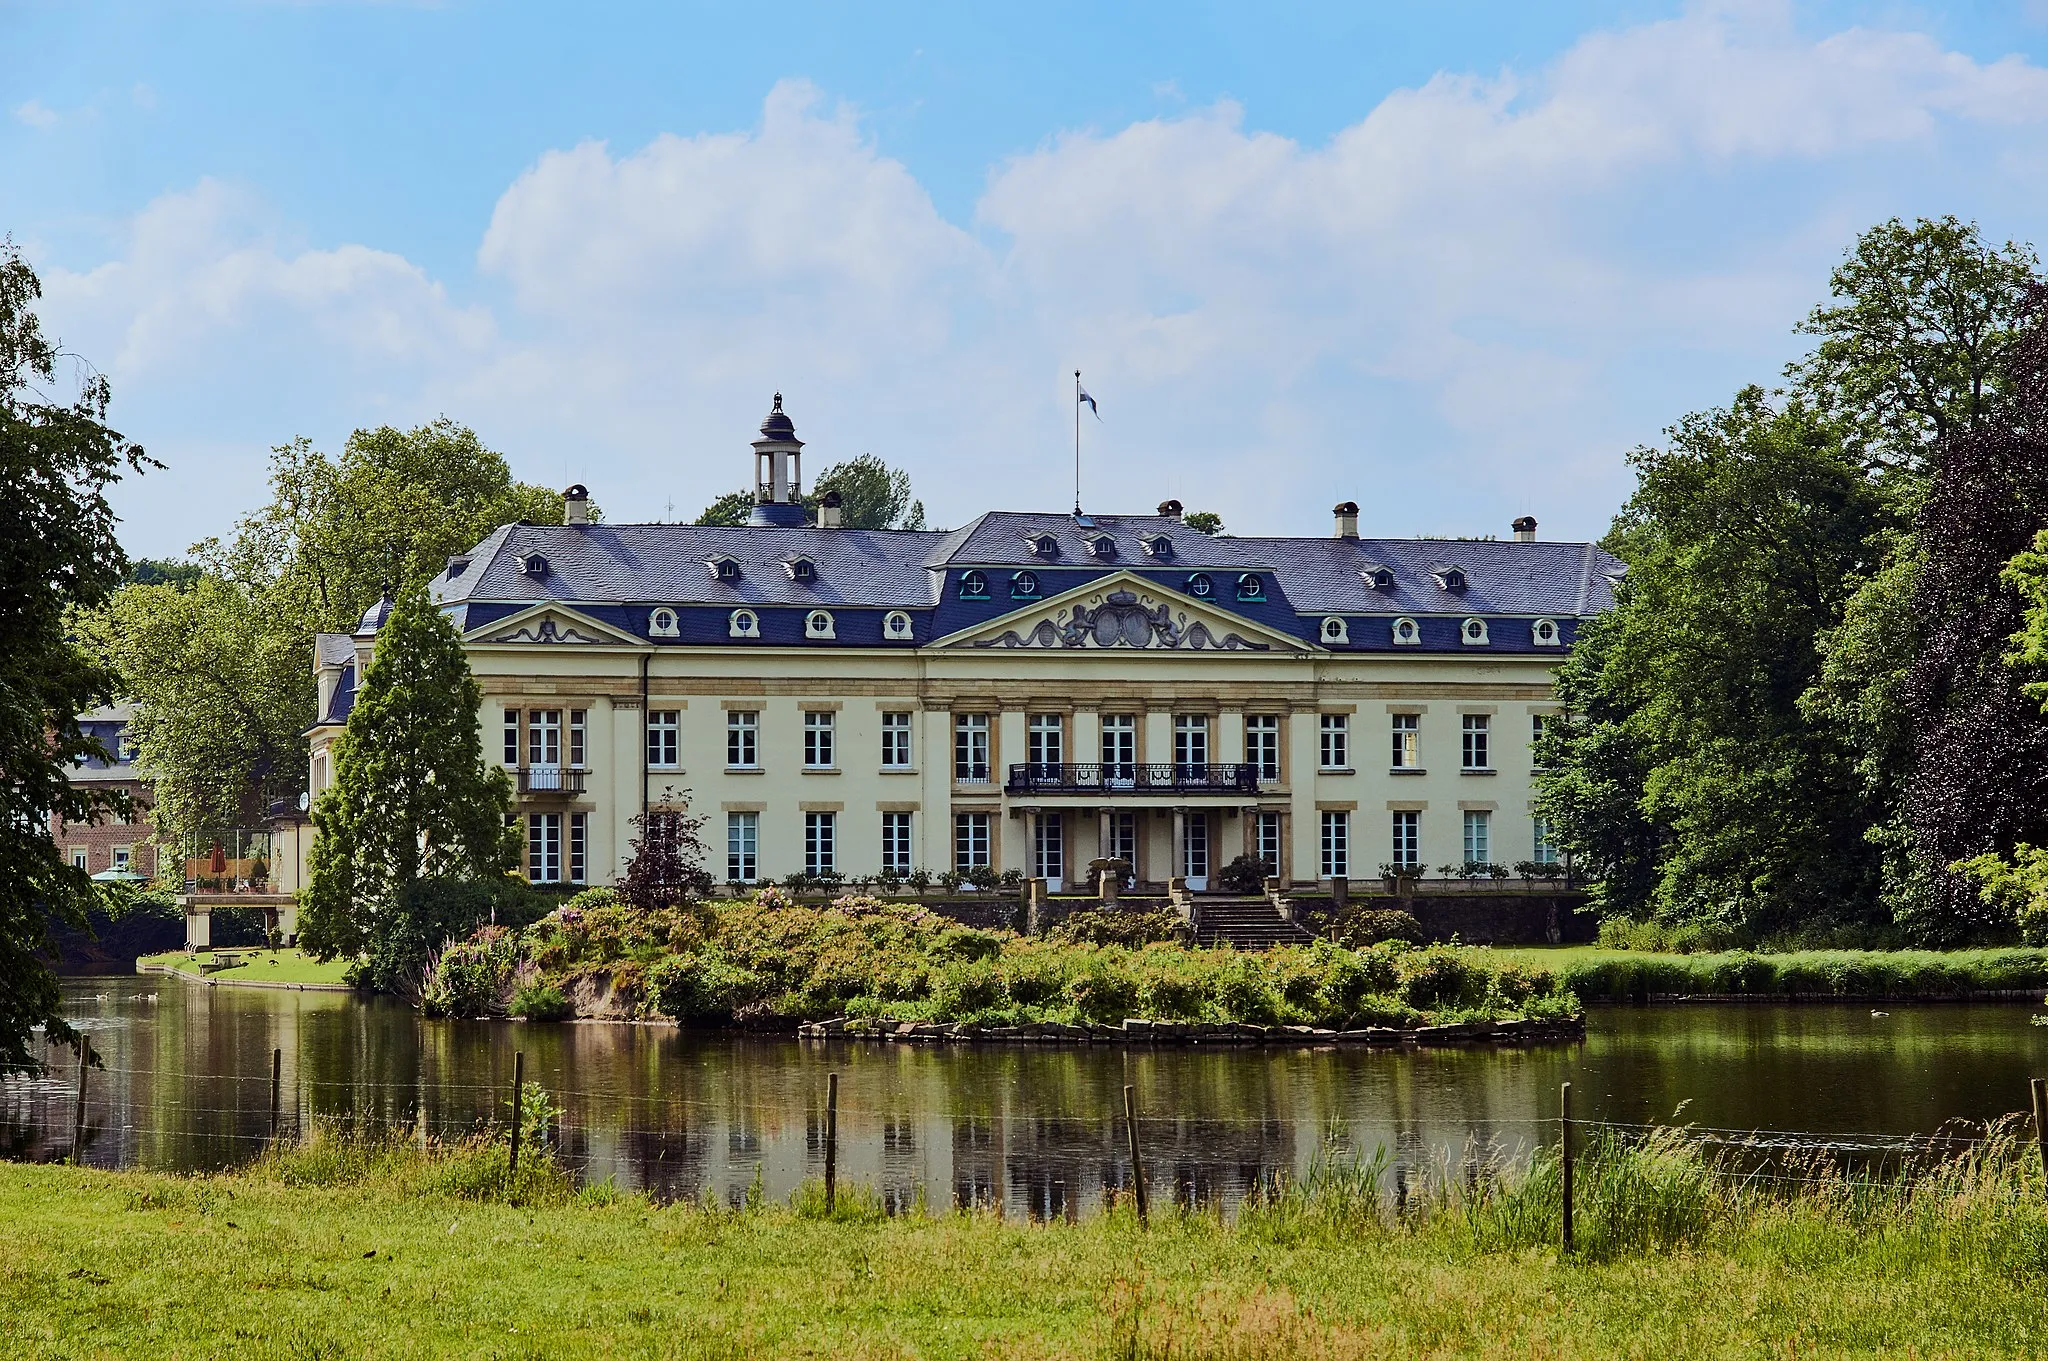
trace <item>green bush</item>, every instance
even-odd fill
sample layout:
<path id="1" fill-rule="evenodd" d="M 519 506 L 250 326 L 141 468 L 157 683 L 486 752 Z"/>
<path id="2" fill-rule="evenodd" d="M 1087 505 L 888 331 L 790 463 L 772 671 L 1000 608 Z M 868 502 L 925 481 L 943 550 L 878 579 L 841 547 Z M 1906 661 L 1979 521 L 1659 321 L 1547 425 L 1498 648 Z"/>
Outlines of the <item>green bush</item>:
<path id="1" fill-rule="evenodd" d="M 1273 1024 L 1282 1021 L 1281 1001 L 1262 963 L 1254 956 L 1229 954 L 1213 972 L 1212 995 L 1223 1020 L 1249 1024 Z"/>
<path id="2" fill-rule="evenodd" d="M 1400 995 L 1407 1004 L 1420 1010 L 1471 1005 L 1482 1000 L 1487 984 L 1487 975 L 1470 957 L 1470 952 L 1449 946 L 1434 946 L 1423 950 L 1407 952 L 1396 958 Z"/>
<path id="3" fill-rule="evenodd" d="M 1044 934 L 1048 941 L 1069 944 L 1119 945 L 1134 949 L 1153 943 L 1192 943 L 1192 930 L 1178 912 L 1170 909 L 1102 909 L 1090 908 L 1073 911 Z"/>
<path id="4" fill-rule="evenodd" d="M 1139 989 L 1139 1007 L 1143 1014 L 1156 1019 L 1179 1020 L 1196 1020 L 1203 1016 L 1208 997 L 1207 991 L 1199 979 L 1176 972 L 1155 975 L 1144 980 Z"/>
<path id="5" fill-rule="evenodd" d="M 1426 943 L 1427 937 L 1418 920 L 1407 910 L 1366 908 L 1353 911 L 1337 919 L 1330 927 L 1331 938 L 1339 944 L 1355 949 L 1393 941 L 1399 941 L 1418 946 Z"/>
<path id="6" fill-rule="evenodd" d="M 765 981 L 756 971 L 737 965 L 718 953 L 671 955 L 657 962 L 648 972 L 648 984 L 660 1013 L 686 1025 L 731 1025 L 742 1008 L 760 999 L 766 991 Z"/>
<path id="7" fill-rule="evenodd" d="M 1092 960 L 1068 982 L 1067 994 L 1080 1017 L 1089 1021 L 1112 1024 L 1137 1014 L 1140 990 L 1138 980 L 1117 965 L 1099 957 Z"/>
<path id="8" fill-rule="evenodd" d="M 519 959 L 518 941 L 503 927 L 481 927 L 470 939 L 449 943 L 441 949 L 430 964 L 420 987 L 421 1008 L 428 1016 L 483 1017 L 504 1015 Z"/>
<path id="9" fill-rule="evenodd" d="M 533 1021 L 559 1021 L 569 1019 L 573 1010 L 568 999 L 559 987 L 546 983 L 530 983 L 517 986 L 509 1006 L 510 1015 Z"/>

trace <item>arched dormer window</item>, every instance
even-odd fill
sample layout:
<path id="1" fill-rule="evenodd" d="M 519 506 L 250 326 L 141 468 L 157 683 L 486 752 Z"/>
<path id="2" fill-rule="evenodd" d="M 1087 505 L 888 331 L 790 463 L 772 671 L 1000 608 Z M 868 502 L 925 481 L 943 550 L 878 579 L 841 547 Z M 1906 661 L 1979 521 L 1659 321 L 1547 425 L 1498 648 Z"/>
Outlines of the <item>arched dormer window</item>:
<path id="1" fill-rule="evenodd" d="M 729 616 L 729 636 L 735 638 L 756 639 L 760 637 L 759 621 L 757 616 L 751 609 L 736 609 Z"/>
<path id="2" fill-rule="evenodd" d="M 1460 626 L 1461 643 L 1468 646 L 1485 646 L 1488 642 L 1488 626 L 1482 618 L 1467 618 Z"/>
<path id="3" fill-rule="evenodd" d="M 1398 646 L 1417 646 L 1421 642 L 1419 627 L 1414 619 L 1403 617 L 1395 620 L 1392 625 L 1392 642 Z"/>
<path id="4" fill-rule="evenodd" d="M 707 565 L 716 581 L 726 583 L 736 582 L 740 577 L 740 564 L 731 557 L 722 556 L 708 561 Z"/>
<path id="5" fill-rule="evenodd" d="M 1319 630 L 1319 639 L 1326 645 L 1339 645 L 1348 643 L 1348 624 L 1342 617 L 1330 616 L 1322 619 Z"/>
<path id="6" fill-rule="evenodd" d="M 885 640 L 892 642 L 908 642 L 913 640 L 913 623 L 908 613 L 900 610 L 887 612 L 883 620 L 882 632 Z"/>
<path id="7" fill-rule="evenodd" d="M 1532 642 L 1536 647 L 1555 647 L 1561 645 L 1561 633 L 1555 621 L 1546 618 L 1536 620 L 1532 626 Z"/>
<path id="8" fill-rule="evenodd" d="M 1239 576 L 1236 583 L 1236 598 L 1243 601 L 1261 601 L 1265 596 L 1263 579 L 1257 573 L 1244 573 Z"/>
<path id="9" fill-rule="evenodd" d="M 970 570 L 963 573 L 959 579 L 958 592 L 959 598 L 969 600 L 988 600 L 988 590 L 986 574 L 979 570 Z"/>
<path id="10" fill-rule="evenodd" d="M 805 616 L 805 635 L 807 639 L 827 640 L 836 638 L 834 615 L 825 610 L 813 610 Z"/>
<path id="11" fill-rule="evenodd" d="M 1039 597 L 1040 583 L 1036 573 L 1029 571 L 1019 571 L 1011 576 L 1011 598 L 1028 599 Z"/>
<path id="12" fill-rule="evenodd" d="M 1186 582 L 1188 594 L 1201 599 L 1210 599 L 1213 595 L 1213 584 L 1209 574 L 1198 572 L 1190 575 Z"/>
<path id="13" fill-rule="evenodd" d="M 679 634 L 677 613 L 668 607 L 659 607 L 652 611 L 649 618 L 649 635 L 659 637 L 675 637 Z"/>
<path id="14" fill-rule="evenodd" d="M 522 566 L 524 574 L 530 577 L 538 579 L 545 578 L 549 572 L 549 563 L 545 556 L 536 553 L 528 555 L 524 558 Z"/>

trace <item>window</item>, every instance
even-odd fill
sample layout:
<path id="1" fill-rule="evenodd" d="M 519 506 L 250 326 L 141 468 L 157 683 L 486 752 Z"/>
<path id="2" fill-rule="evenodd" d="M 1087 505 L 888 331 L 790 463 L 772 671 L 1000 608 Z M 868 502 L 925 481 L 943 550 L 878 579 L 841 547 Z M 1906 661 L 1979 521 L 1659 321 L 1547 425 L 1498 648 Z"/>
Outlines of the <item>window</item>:
<path id="1" fill-rule="evenodd" d="M 908 712 L 884 712 L 881 717 L 881 765 L 887 769 L 906 769 L 912 766 L 912 714 Z"/>
<path id="2" fill-rule="evenodd" d="M 738 581 L 740 574 L 740 566 L 736 560 L 729 558 L 714 559 L 710 564 L 715 579 L 722 582 Z"/>
<path id="3" fill-rule="evenodd" d="M 835 728 L 835 715 L 833 711 L 806 711 L 804 715 L 803 747 L 804 767 L 811 769 L 826 769 L 835 766 L 834 732 Z"/>
<path id="4" fill-rule="evenodd" d="M 530 712 L 528 722 L 528 765 L 534 767 L 559 767 L 561 760 L 561 738 L 562 712 L 557 710 L 536 710 Z"/>
<path id="5" fill-rule="evenodd" d="M 1187 590 L 1189 594 L 1198 598 L 1207 599 L 1213 595 L 1213 585 L 1208 573 L 1193 573 L 1187 580 Z"/>
<path id="6" fill-rule="evenodd" d="M 1532 752 L 1542 743 L 1551 714 L 1534 712 L 1531 716 L 1531 736 Z M 1532 755 L 1532 768 L 1539 770 L 1544 768 L 1540 762 L 1540 756 Z"/>
<path id="7" fill-rule="evenodd" d="M 1321 813 L 1321 877 L 1332 879 L 1349 877 L 1348 856 L 1349 812 L 1335 810 L 1326 810 Z"/>
<path id="8" fill-rule="evenodd" d="M 587 741 L 587 711 L 579 709 L 569 711 L 569 752 L 568 763 L 571 768 L 581 769 L 586 767 Z"/>
<path id="9" fill-rule="evenodd" d="M 959 813 L 955 818 L 955 838 L 954 869 L 963 871 L 971 868 L 986 867 L 991 864 L 990 813 Z"/>
<path id="10" fill-rule="evenodd" d="M 955 718 L 955 780 L 969 783 L 986 783 L 990 777 L 989 715 L 983 714 L 957 714 Z"/>
<path id="11" fill-rule="evenodd" d="M 1391 768 L 1401 770 L 1412 770 L 1420 767 L 1419 750 L 1419 714 L 1391 714 Z"/>
<path id="12" fill-rule="evenodd" d="M 1323 770 L 1340 771 L 1349 770 L 1348 741 L 1348 716 L 1343 714 L 1327 714 L 1320 715 L 1320 765 Z"/>
<path id="13" fill-rule="evenodd" d="M 507 709 L 504 716 L 503 762 L 506 766 L 515 767 L 519 764 L 520 750 L 520 710 Z"/>
<path id="14" fill-rule="evenodd" d="M 805 817 L 805 873 L 814 877 L 836 872 L 836 814 L 831 812 L 806 812 Z"/>
<path id="15" fill-rule="evenodd" d="M 1164 535 L 1147 535 L 1141 537 L 1141 545 L 1147 554 L 1160 561 L 1170 561 L 1174 555 L 1172 540 Z"/>
<path id="16" fill-rule="evenodd" d="M 1056 714 L 1036 714 L 1028 716 L 1026 760 L 1035 768 L 1058 767 L 1063 762 L 1063 717 Z"/>
<path id="17" fill-rule="evenodd" d="M 1135 780 L 1136 748 L 1136 716 L 1127 715 L 1104 715 L 1101 720 L 1102 736 L 1102 760 L 1104 764 L 1104 777 L 1106 781 L 1127 783 Z"/>
<path id="18" fill-rule="evenodd" d="M 1050 880 L 1063 879 L 1064 857 L 1063 817 L 1056 813 L 1041 813 L 1036 820 L 1033 851 L 1033 876 Z"/>
<path id="19" fill-rule="evenodd" d="M 913 628 L 910 616 L 904 611 L 891 611 L 884 617 L 883 632 L 885 639 L 892 641 L 910 641 L 913 636 Z"/>
<path id="20" fill-rule="evenodd" d="M 1255 826 L 1255 852 L 1262 863 L 1264 875 L 1276 876 L 1280 873 L 1281 857 L 1281 815 L 1276 812 L 1259 812 Z"/>
<path id="21" fill-rule="evenodd" d="M 1039 593 L 1039 581 L 1035 573 L 1028 571 L 1020 571 L 1013 575 L 1011 581 L 1011 594 L 1013 598 L 1035 598 Z"/>
<path id="22" fill-rule="evenodd" d="M 81 871 L 89 869 L 89 852 L 87 847 L 81 846 L 70 847 L 70 859 L 73 867 Z"/>
<path id="23" fill-rule="evenodd" d="M 664 607 L 653 610 L 650 615 L 649 630 L 650 636 L 673 637 L 678 635 L 678 619 L 675 611 Z"/>
<path id="24" fill-rule="evenodd" d="M 819 610 L 807 614 L 805 622 L 806 637 L 814 639 L 835 639 L 836 635 L 834 616 L 828 611 Z"/>
<path id="25" fill-rule="evenodd" d="M 1056 539 L 1050 534 L 1037 536 L 1033 541 L 1034 552 L 1037 556 L 1049 558 L 1056 556 L 1058 552 L 1058 545 Z"/>
<path id="26" fill-rule="evenodd" d="M 726 878 L 733 882 L 754 882 L 758 877 L 758 856 L 759 814 L 755 812 L 729 812 L 726 819 L 727 867 Z"/>
<path id="27" fill-rule="evenodd" d="M 1096 535 L 1089 540 L 1089 548 L 1092 555 L 1101 559 L 1108 559 L 1115 556 L 1115 542 L 1113 538 L 1107 535 Z"/>
<path id="28" fill-rule="evenodd" d="M 1178 773 L 1197 773 L 1209 765 L 1209 721 L 1206 715 L 1176 715 L 1174 722 L 1174 761 Z"/>
<path id="29" fill-rule="evenodd" d="M 561 880 L 562 813 L 541 813 L 528 815 L 528 879 L 534 883 L 555 883 Z"/>
<path id="30" fill-rule="evenodd" d="M 586 883 L 587 851 L 587 814 L 579 812 L 569 814 L 568 881 L 577 884 Z"/>
<path id="31" fill-rule="evenodd" d="M 1258 779 L 1272 781 L 1281 780 L 1280 757 L 1279 716 L 1254 714 L 1245 717 L 1246 749 L 1247 763 L 1253 766 Z"/>
<path id="32" fill-rule="evenodd" d="M 892 811 L 881 814 L 881 868 L 886 873 L 909 874 L 912 864 L 912 813 L 905 811 Z"/>
<path id="33" fill-rule="evenodd" d="M 1532 626 L 1532 642 L 1537 647 L 1553 647 L 1561 645 L 1561 638 L 1557 624 L 1551 619 L 1538 619 Z"/>
<path id="34" fill-rule="evenodd" d="M 753 611 L 745 609 L 736 609 L 729 615 L 729 636 L 737 638 L 758 638 L 760 634 L 758 617 Z"/>
<path id="35" fill-rule="evenodd" d="M 1469 863 L 1490 863 L 1490 813 L 1482 810 L 1466 810 L 1463 816 L 1464 840 L 1464 860 Z"/>
<path id="36" fill-rule="evenodd" d="M 806 558 L 796 558 L 786 561 L 785 567 L 790 579 L 802 583 L 808 583 L 814 580 L 816 574 L 813 562 Z"/>
<path id="37" fill-rule="evenodd" d="M 986 600 L 988 596 L 986 574 L 978 570 L 971 570 L 962 574 L 959 580 L 958 596 L 963 599 Z"/>
<path id="38" fill-rule="evenodd" d="M 1551 822 L 1546 818 L 1538 817 L 1533 819 L 1533 847 L 1532 860 L 1540 864 L 1556 864 L 1560 859 Z"/>
<path id="39" fill-rule="evenodd" d="M 1484 620 L 1472 618 L 1464 620 L 1461 629 L 1461 639 L 1464 644 L 1470 646 L 1480 646 L 1488 643 L 1488 626 Z"/>
<path id="40" fill-rule="evenodd" d="M 1124 883 L 1134 882 L 1137 863 L 1137 815 L 1132 812 L 1111 812 L 1109 819 L 1109 844 L 1105 852 L 1106 857 L 1123 861 L 1130 869 L 1124 874 Z"/>
<path id="41" fill-rule="evenodd" d="M 1392 590 L 1395 583 L 1393 572 L 1384 566 L 1374 566 L 1362 570 L 1361 574 L 1369 589 L 1381 594 Z"/>
<path id="42" fill-rule="evenodd" d="M 1392 624 L 1392 642 L 1398 646 L 1416 646 L 1420 644 L 1420 634 L 1418 624 L 1412 618 L 1399 618 Z"/>
<path id="43" fill-rule="evenodd" d="M 545 578 L 548 574 L 549 568 L 547 559 L 541 555 L 535 554 L 526 556 L 523 562 L 523 569 L 526 575 L 536 578 Z"/>
<path id="44" fill-rule="evenodd" d="M 118 871 L 124 871 L 129 870 L 132 850 L 130 846 L 114 846 L 112 853 L 112 868 Z"/>
<path id="45" fill-rule="evenodd" d="M 1190 811 L 1183 822 L 1181 875 L 1199 889 L 1210 873 L 1209 854 L 1209 820 L 1204 812 Z"/>
<path id="46" fill-rule="evenodd" d="M 1237 599 L 1247 601 L 1258 601 L 1264 598 L 1263 580 L 1256 573 L 1245 573 L 1238 577 L 1236 587 Z"/>
<path id="47" fill-rule="evenodd" d="M 1331 616 L 1323 618 L 1320 628 L 1320 635 L 1323 643 L 1333 645 L 1348 643 L 1348 623 L 1340 617 Z"/>
<path id="48" fill-rule="evenodd" d="M 648 713 L 647 740 L 647 762 L 650 767 L 672 769 L 679 765 L 679 750 L 680 712 L 676 710 L 655 710 Z"/>
<path id="49" fill-rule="evenodd" d="M 1420 812 L 1413 810 L 1399 810 L 1392 813 L 1392 828 L 1391 861 L 1406 868 L 1420 865 L 1419 838 Z"/>
<path id="50" fill-rule="evenodd" d="M 1491 718 L 1483 714 L 1467 714 L 1462 716 L 1462 767 L 1468 771 L 1490 770 L 1489 732 Z"/>
<path id="51" fill-rule="evenodd" d="M 758 766 L 758 743 L 759 715 L 757 711 L 727 711 L 727 767 L 754 768 Z"/>

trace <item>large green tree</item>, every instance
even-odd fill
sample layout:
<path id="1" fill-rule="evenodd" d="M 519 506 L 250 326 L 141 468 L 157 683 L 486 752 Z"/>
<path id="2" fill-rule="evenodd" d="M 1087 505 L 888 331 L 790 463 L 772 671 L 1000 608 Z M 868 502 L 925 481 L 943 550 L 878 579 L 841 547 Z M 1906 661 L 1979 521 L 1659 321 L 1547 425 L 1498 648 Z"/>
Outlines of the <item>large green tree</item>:
<path id="1" fill-rule="evenodd" d="M 804 497 L 804 505 L 814 517 L 819 499 L 827 492 L 837 491 L 841 498 L 841 524 L 849 528 L 922 530 L 927 527 L 923 503 L 913 496 L 908 472 L 892 467 L 876 455 L 865 454 L 825 468 Z M 738 526 L 746 524 L 756 501 L 751 491 L 737 491 L 721 496 L 704 509 L 694 523 L 706 526 Z"/>
<path id="2" fill-rule="evenodd" d="M 73 761 L 108 754 L 81 730 L 77 715 L 116 696 L 119 678 L 71 640 L 68 621 L 76 611 L 98 607 L 119 584 L 127 567 L 104 491 L 126 473 L 152 466 L 141 449 L 107 425 L 111 389 L 102 375 L 88 374 L 71 401 L 47 395 L 58 381 L 56 348 L 42 335 L 34 309 L 40 282 L 9 242 L 0 242 L 0 1073 L 35 1071 L 41 1064 L 32 1040 L 39 1027 L 50 1041 L 76 1041 L 76 1032 L 60 1017 L 57 984 L 39 959 L 49 918 L 82 929 L 95 892 L 86 874 L 67 863 L 51 835 L 51 815 L 82 824 L 121 810 L 121 800 L 67 778 Z"/>
<path id="3" fill-rule="evenodd" d="M 302 902 L 300 942 L 318 957 L 360 957 L 359 977 L 376 990 L 400 990 L 417 983 L 421 969 L 446 935 L 467 928 L 432 910 L 445 896 L 476 903 L 488 900 L 476 894 L 436 895 L 427 884 L 490 884 L 503 877 L 510 789 L 505 771 L 483 760 L 477 717 L 483 699 L 453 625 L 418 586 L 402 594 L 383 626 L 348 722 L 335 747 L 334 782 L 313 805 L 314 843 Z"/>

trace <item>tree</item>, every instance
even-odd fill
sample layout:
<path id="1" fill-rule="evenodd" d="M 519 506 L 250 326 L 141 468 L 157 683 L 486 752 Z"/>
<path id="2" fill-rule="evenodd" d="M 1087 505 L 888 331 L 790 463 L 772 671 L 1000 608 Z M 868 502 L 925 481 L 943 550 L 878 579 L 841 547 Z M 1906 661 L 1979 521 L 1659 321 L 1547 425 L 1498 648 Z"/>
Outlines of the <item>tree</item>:
<path id="1" fill-rule="evenodd" d="M 1219 514 L 1204 511 L 1186 512 L 1181 519 L 1187 527 L 1206 536 L 1213 536 L 1223 533 L 1224 523 Z"/>
<path id="2" fill-rule="evenodd" d="M 676 906 L 712 890 L 714 878 L 704 866 L 705 850 L 701 836 L 704 818 L 693 817 L 680 810 L 659 809 L 632 819 L 642 835 L 631 843 L 634 851 L 618 890 L 619 897 L 628 904 L 646 910 Z"/>
<path id="3" fill-rule="evenodd" d="M 841 522 L 844 527 L 870 529 L 897 528 L 919 530 L 926 526 L 923 502 L 913 499 L 908 472 L 893 468 L 874 454 L 864 454 L 845 462 L 826 467 L 817 479 L 805 503 L 814 508 L 819 497 L 831 490 L 841 495 Z"/>
<path id="4" fill-rule="evenodd" d="M 203 569 L 197 564 L 175 559 L 144 558 L 131 560 L 123 584 L 170 584 L 189 587 L 201 577 Z"/>
<path id="5" fill-rule="evenodd" d="M 736 491 L 719 497 L 707 507 L 693 523 L 700 526 L 737 527 L 746 525 L 756 501 L 754 494 L 748 491 Z"/>
<path id="6" fill-rule="evenodd" d="M 107 757 L 103 745 L 83 734 L 77 716 L 117 695 L 119 677 L 70 640 L 67 621 L 76 610 L 95 608 L 117 587 L 127 567 L 104 491 L 125 474 L 158 465 L 106 423 L 112 392 L 104 377 L 91 372 L 68 403 L 46 395 L 44 386 L 55 383 L 58 351 L 41 333 L 33 305 L 40 295 L 39 279 L 8 241 L 0 240 L 0 641 L 0 923 L 0 1073 L 40 1071 L 29 1042 L 39 1027 L 50 1042 L 78 1042 L 78 1033 L 60 1017 L 57 984 L 37 956 L 46 944 L 46 915 L 79 930 L 96 898 L 88 876 L 65 861 L 50 832 L 51 816 L 82 824 L 126 809 L 120 798 L 68 780 L 69 765 L 87 756 Z"/>
<path id="7" fill-rule="evenodd" d="M 361 956 L 360 980 L 381 991 L 400 990 L 415 984 L 433 949 L 470 926 L 433 911 L 447 898 L 485 904 L 488 897 L 461 890 L 435 891 L 432 883 L 489 884 L 503 874 L 511 786 L 504 771 L 483 761 L 477 717 L 482 697 L 453 626 L 419 586 L 400 596 L 382 629 L 355 704 L 335 750 L 335 780 L 312 807 L 316 834 L 302 903 L 301 942 L 318 957 Z"/>

